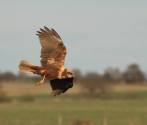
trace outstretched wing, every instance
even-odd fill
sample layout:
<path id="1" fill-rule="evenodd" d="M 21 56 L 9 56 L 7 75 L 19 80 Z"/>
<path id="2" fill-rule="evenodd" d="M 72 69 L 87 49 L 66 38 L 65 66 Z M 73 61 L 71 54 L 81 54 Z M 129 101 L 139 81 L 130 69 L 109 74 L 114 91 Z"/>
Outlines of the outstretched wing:
<path id="1" fill-rule="evenodd" d="M 73 78 L 66 78 L 64 79 L 60 79 L 50 80 L 50 84 L 52 88 L 52 90 L 51 94 L 55 95 L 53 96 L 60 95 L 62 93 L 66 92 L 68 89 L 73 87 Z"/>
<path id="2" fill-rule="evenodd" d="M 50 64 L 51 63 L 55 63 L 55 62 L 62 66 L 64 65 L 64 62 L 66 54 L 66 48 L 63 43 L 60 36 L 58 34 L 54 29 L 51 29 L 51 30 L 46 27 L 45 28 L 44 26 L 45 30 L 44 29 L 40 29 L 41 31 L 42 32 L 38 31 L 37 30 L 38 34 L 35 34 L 39 36 L 41 47 L 42 45 L 41 53 L 40 57 L 42 58 L 41 61 L 41 65 L 44 67 L 48 67 L 46 66 Z"/>

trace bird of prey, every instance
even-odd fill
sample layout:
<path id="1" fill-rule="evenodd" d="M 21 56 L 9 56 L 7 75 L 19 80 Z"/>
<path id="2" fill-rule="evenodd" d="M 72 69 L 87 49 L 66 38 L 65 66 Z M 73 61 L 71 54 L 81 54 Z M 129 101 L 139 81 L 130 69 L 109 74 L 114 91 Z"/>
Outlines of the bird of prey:
<path id="1" fill-rule="evenodd" d="M 41 55 L 39 56 L 43 59 L 40 60 L 41 64 L 41 66 L 36 65 L 30 62 L 23 60 L 20 62 L 19 67 L 20 71 L 26 73 L 30 73 L 37 74 L 42 76 L 42 79 L 34 85 L 37 85 L 35 86 L 41 85 L 44 81 L 45 80 L 50 80 L 50 84 L 52 88 L 52 90 L 51 94 L 55 96 L 65 92 L 70 88 L 72 88 L 73 84 L 74 72 L 65 68 L 64 64 L 67 51 L 65 46 L 61 38 L 58 34 L 54 29 L 51 29 L 51 30 L 44 26 L 44 29 L 41 29 L 41 27 L 39 32 L 38 30 L 36 35 L 39 37 L 39 38 L 41 46 L 42 46 L 41 51 Z"/>

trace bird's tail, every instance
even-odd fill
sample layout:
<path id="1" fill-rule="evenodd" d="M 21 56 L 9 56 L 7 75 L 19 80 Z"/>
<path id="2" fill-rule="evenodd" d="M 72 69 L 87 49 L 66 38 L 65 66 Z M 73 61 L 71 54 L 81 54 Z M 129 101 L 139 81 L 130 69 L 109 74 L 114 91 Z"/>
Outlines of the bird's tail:
<path id="1" fill-rule="evenodd" d="M 30 62 L 23 60 L 22 60 L 19 65 L 19 68 L 21 72 L 26 73 L 32 73 L 30 74 L 34 73 L 32 68 L 37 66 L 38 67 L 40 67 L 36 65 Z"/>

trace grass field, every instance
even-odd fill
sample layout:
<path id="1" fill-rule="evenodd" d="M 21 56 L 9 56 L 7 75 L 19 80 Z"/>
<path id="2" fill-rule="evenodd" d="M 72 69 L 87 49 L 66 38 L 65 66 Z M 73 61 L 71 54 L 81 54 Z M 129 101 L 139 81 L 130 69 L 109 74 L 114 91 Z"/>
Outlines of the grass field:
<path id="1" fill-rule="evenodd" d="M 82 120 L 87 120 L 91 121 L 96 125 L 103 125 L 103 121 L 105 117 L 107 120 L 108 125 L 146 125 L 147 123 L 147 99 L 127 100 L 90 100 L 84 100 L 68 99 L 52 98 L 44 95 L 42 99 L 41 97 L 43 96 L 38 96 L 38 99 L 36 96 L 36 101 L 30 102 L 22 102 L 14 101 L 10 103 L 1 103 L 0 106 L 0 124 L 3 125 L 58 125 L 58 117 L 61 116 L 63 120 L 63 125 L 69 125 L 70 122 L 77 119 Z"/>
<path id="2" fill-rule="evenodd" d="M 6 102 L 0 103 L 0 125 L 58 125 L 58 121 L 59 117 L 62 117 L 62 125 L 70 125 L 72 121 L 77 120 L 85 121 L 87 120 L 93 122 L 94 125 L 104 125 L 104 118 L 106 122 L 107 120 L 107 125 L 147 125 L 147 91 L 144 90 L 146 86 L 142 87 L 140 85 L 141 90 L 139 89 L 135 89 L 136 93 L 142 98 L 133 99 L 135 98 L 126 99 L 122 98 L 114 99 L 92 99 L 76 98 L 78 94 L 77 92 L 77 95 L 73 89 L 73 93 L 71 92 L 65 94 L 55 98 L 51 96 L 50 95 L 49 93 L 45 94 L 35 93 L 30 93 L 30 91 L 27 95 L 35 99 L 34 101 L 19 101 L 19 100 L 21 96 L 17 95 L 16 93 L 12 96 L 8 96 L 11 100 L 11 102 Z M 128 90 L 123 89 L 122 91 L 115 91 L 112 95 L 116 97 L 122 95 L 124 95 Z"/>

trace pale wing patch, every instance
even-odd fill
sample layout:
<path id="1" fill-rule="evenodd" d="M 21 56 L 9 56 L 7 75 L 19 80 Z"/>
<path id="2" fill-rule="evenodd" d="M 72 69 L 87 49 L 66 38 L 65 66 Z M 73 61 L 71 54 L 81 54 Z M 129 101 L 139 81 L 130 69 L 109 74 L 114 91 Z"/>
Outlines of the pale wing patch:
<path id="1" fill-rule="evenodd" d="M 55 62 L 54 58 L 48 58 L 47 61 L 47 65 L 51 64 Z"/>

